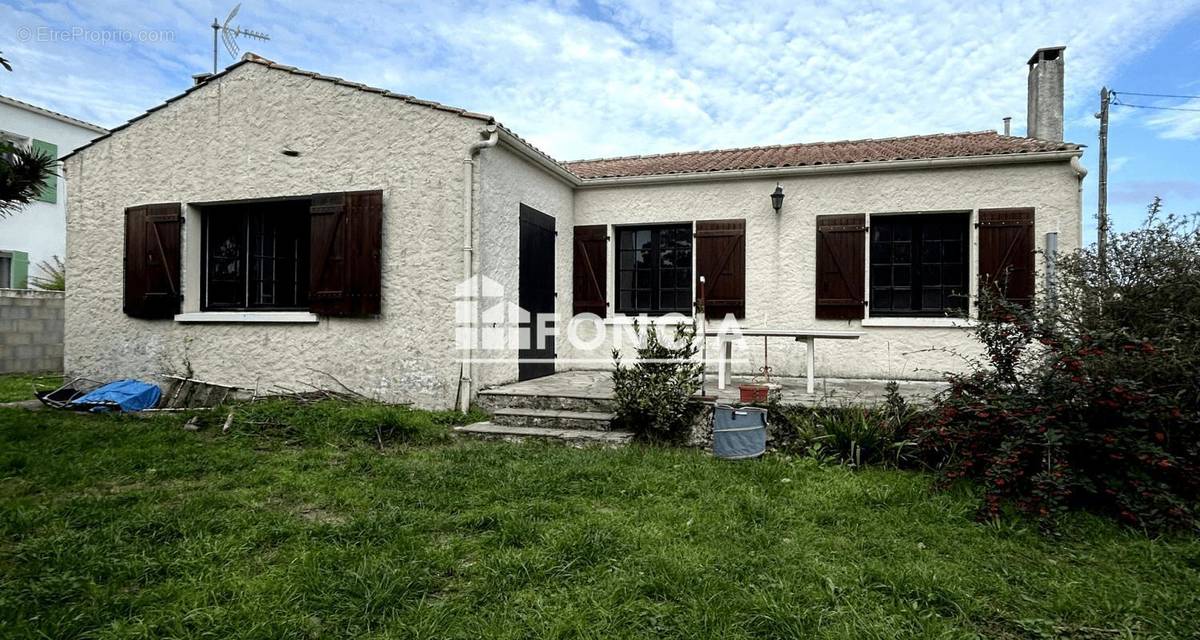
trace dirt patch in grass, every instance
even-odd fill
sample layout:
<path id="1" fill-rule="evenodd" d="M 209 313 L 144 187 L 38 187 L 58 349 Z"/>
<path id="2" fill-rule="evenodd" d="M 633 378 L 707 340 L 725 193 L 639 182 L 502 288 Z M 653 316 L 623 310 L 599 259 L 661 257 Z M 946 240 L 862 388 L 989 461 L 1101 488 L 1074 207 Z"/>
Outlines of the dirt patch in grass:
<path id="1" fill-rule="evenodd" d="M 296 509 L 296 514 L 304 521 L 320 524 L 341 525 L 348 522 L 349 518 L 343 514 L 339 514 L 321 507 L 310 505 L 306 505 Z"/>

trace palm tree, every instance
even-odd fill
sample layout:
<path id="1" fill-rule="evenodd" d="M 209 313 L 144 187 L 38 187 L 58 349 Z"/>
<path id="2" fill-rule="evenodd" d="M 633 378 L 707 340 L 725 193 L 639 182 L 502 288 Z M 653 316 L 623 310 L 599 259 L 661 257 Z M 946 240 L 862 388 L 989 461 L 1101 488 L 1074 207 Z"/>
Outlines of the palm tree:
<path id="1" fill-rule="evenodd" d="M 65 266 L 62 260 L 55 254 L 50 260 L 43 260 L 37 265 L 41 271 L 41 276 L 33 276 L 29 278 L 29 283 L 35 288 L 48 291 L 65 291 L 66 281 Z"/>
<path id="2" fill-rule="evenodd" d="M 48 185 L 48 178 L 55 174 L 56 158 L 47 153 L 35 151 L 17 146 L 7 141 L 0 140 L 0 220 L 18 211 L 41 193 Z M 0 55 L 0 66 L 10 72 L 13 68 L 7 59 Z"/>
<path id="3" fill-rule="evenodd" d="M 56 159 L 51 154 L 17 146 L 7 141 L 0 141 L 0 220 L 18 211 L 42 193 L 47 186 L 49 177 L 55 174 Z"/>

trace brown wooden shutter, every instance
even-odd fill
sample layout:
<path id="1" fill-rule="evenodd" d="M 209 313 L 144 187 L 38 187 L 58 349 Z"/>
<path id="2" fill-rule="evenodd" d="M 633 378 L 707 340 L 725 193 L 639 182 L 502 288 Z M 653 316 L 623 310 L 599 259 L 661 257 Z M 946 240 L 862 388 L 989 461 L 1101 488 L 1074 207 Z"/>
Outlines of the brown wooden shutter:
<path id="1" fill-rule="evenodd" d="M 816 319 L 862 319 L 864 315 L 866 220 L 865 214 L 818 216 L 816 239 Z"/>
<path id="2" fill-rule="evenodd" d="M 574 227 L 573 290 L 573 314 L 592 313 L 602 317 L 606 316 L 608 306 L 606 285 L 607 263 L 607 225 L 585 225 Z"/>
<path id="3" fill-rule="evenodd" d="M 147 319 L 171 318 L 180 311 L 181 231 L 182 230 L 181 203 L 167 203 L 130 207 L 125 210 L 125 242 L 123 311 L 128 316 Z"/>
<path id="4" fill-rule="evenodd" d="M 698 294 L 700 290 L 699 277 L 705 277 L 704 291 L 706 317 L 716 319 L 722 318 L 731 313 L 738 318 L 745 318 L 745 219 L 731 220 L 697 221 L 695 249 L 697 278 L 696 283 Z"/>
<path id="5" fill-rule="evenodd" d="M 313 195 L 310 210 L 310 267 L 309 298 L 311 311 L 325 316 L 356 317 L 379 315 L 381 307 L 382 191 L 374 190 Z"/>
<path id="6" fill-rule="evenodd" d="M 1033 234 L 1034 212 L 1033 208 L 1012 208 L 1008 209 L 980 209 L 978 222 L 979 234 L 979 275 L 981 287 L 988 286 L 998 287 L 1009 301 L 1028 306 L 1032 304 L 1035 289 L 1034 254 L 1035 250 Z"/>

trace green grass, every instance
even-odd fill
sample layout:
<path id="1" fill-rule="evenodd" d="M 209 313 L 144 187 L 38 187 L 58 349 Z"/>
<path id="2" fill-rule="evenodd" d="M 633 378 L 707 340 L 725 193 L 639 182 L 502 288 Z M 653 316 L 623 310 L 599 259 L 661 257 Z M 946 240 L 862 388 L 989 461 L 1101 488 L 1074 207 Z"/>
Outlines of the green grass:
<path id="1" fill-rule="evenodd" d="M 442 435 L 452 415 L 412 412 L 387 418 L 394 434 L 382 453 L 369 433 L 340 434 L 328 430 L 346 407 L 265 405 L 246 412 L 229 435 L 220 435 L 221 414 L 206 416 L 198 434 L 179 429 L 185 416 L 127 417 L 0 410 L 0 637 L 113 638 L 482 638 L 555 637 L 618 638 L 1194 637 L 1200 621 L 1200 542 L 1192 538 L 1151 539 L 1089 516 L 1074 516 L 1052 540 L 1018 524 L 995 526 L 974 523 L 971 495 L 932 492 L 927 474 L 869 469 L 854 471 L 781 456 L 741 463 L 719 462 L 697 451 L 645 448 L 581 450 L 552 445 L 457 441 Z"/>
<path id="2" fill-rule="evenodd" d="M 34 385 L 40 390 L 53 389 L 62 384 L 62 376 L 50 374 L 2 374 L 0 378 L 0 402 L 11 402 L 34 399 L 33 393 Z"/>

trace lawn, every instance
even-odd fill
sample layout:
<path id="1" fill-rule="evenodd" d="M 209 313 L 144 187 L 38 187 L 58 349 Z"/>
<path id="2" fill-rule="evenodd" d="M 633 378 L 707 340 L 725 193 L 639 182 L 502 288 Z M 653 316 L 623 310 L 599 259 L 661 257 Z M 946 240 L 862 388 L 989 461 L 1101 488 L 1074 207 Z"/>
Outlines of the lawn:
<path id="1" fill-rule="evenodd" d="M 696 451 L 652 448 L 576 449 L 553 445 L 460 441 L 445 436 L 444 416 L 423 419 L 413 443 L 390 441 L 382 452 L 373 439 L 293 425 L 314 411 L 335 422 L 340 408 L 325 406 L 241 419 L 223 436 L 218 414 L 199 433 L 181 430 L 185 416 L 123 417 L 0 409 L 0 637 L 393 638 L 642 637 L 730 638 L 1055 637 L 1195 637 L 1200 619 L 1200 541 L 1186 537 L 1152 539 L 1089 516 L 1074 516 L 1054 539 L 1019 524 L 976 524 L 970 494 L 933 492 L 926 474 L 871 469 L 859 471 L 778 456 L 750 462 L 723 463 Z"/>
<path id="2" fill-rule="evenodd" d="M 5 374 L 0 376 L 0 403 L 28 400 L 33 398 L 32 392 L 35 386 L 40 390 L 46 390 L 53 389 L 62 383 L 62 376 L 47 374 Z"/>

